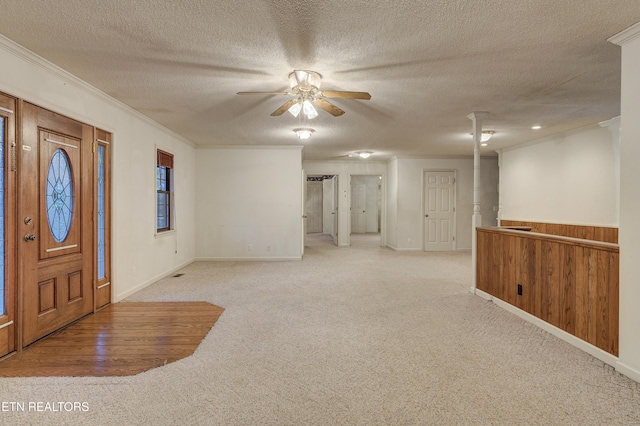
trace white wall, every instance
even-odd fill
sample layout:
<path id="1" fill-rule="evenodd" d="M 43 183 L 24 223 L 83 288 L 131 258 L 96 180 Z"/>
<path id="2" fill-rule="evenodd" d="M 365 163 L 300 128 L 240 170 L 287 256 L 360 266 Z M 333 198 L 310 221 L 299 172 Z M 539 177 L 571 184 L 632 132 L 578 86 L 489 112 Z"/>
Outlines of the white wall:
<path id="1" fill-rule="evenodd" d="M 302 146 L 288 147 L 249 147 L 198 149 L 196 164 L 196 191 L 198 195 L 196 203 L 196 255 L 198 259 L 231 259 L 235 260 L 252 259 L 300 259 L 302 254 L 302 161 Z"/>
<path id="2" fill-rule="evenodd" d="M 639 187 L 640 177 L 640 119 L 640 79 L 638 71 L 640 67 L 640 24 L 637 25 L 613 37 L 611 41 L 622 46 L 621 132 L 620 153 L 621 162 L 620 167 L 620 225 L 619 229 L 620 261 L 620 296 L 619 361 L 616 370 L 640 382 L 640 298 L 640 223 L 640 191 Z"/>
<path id="3" fill-rule="evenodd" d="M 397 204 L 398 196 L 398 164 L 399 162 L 397 158 L 394 158 L 388 162 L 387 185 L 386 184 L 387 192 L 387 209 L 386 224 L 387 236 L 386 243 L 388 247 L 397 247 L 398 245 L 397 227 L 398 215 L 398 208 Z"/>
<path id="4" fill-rule="evenodd" d="M 338 175 L 338 207 L 339 211 L 338 224 L 338 246 L 348 246 L 350 242 L 349 234 L 350 224 L 350 176 L 355 175 L 376 175 L 383 176 L 382 180 L 384 185 L 387 168 L 386 163 L 368 160 L 346 161 L 303 161 L 303 169 L 310 175 L 317 175 L 321 174 L 334 175 Z M 383 196 L 382 216 L 383 224 L 386 219 L 385 206 L 385 192 L 383 187 Z M 381 233 L 381 241 L 384 246 L 386 237 L 385 230 L 386 226 L 383 226 Z"/>
<path id="5" fill-rule="evenodd" d="M 389 194 L 396 193 L 397 197 L 388 201 L 396 216 L 396 222 L 389 224 L 389 247 L 399 250 L 423 250 L 423 202 L 424 198 L 423 177 L 425 170 L 456 170 L 456 250 L 471 250 L 471 219 L 473 212 L 473 157 L 468 158 L 422 159 L 395 159 L 389 163 L 389 172 L 390 182 L 394 187 L 389 190 Z M 497 157 L 482 157 L 481 162 L 481 204 L 482 226 L 496 226 L 496 216 L 493 208 L 498 206 L 498 176 Z"/>
<path id="6" fill-rule="evenodd" d="M 2 68 L 0 75 L 0 91 L 113 133 L 112 156 L 113 164 L 112 199 L 113 203 L 112 260 L 112 274 L 113 300 L 117 301 L 194 260 L 195 150 L 188 141 L 162 127 L 52 64 L 0 35 L 0 61 Z M 175 189 L 176 195 L 177 231 L 160 238 L 155 238 L 155 153 L 156 145 L 174 154 L 176 179 Z"/>
<path id="7" fill-rule="evenodd" d="M 617 132 L 611 132 L 608 128 L 595 125 L 571 133 L 561 134 L 528 144 L 513 147 L 502 151 L 500 165 L 500 218 L 504 219 L 585 225 L 612 226 L 617 228 L 619 221 L 619 157 Z"/>

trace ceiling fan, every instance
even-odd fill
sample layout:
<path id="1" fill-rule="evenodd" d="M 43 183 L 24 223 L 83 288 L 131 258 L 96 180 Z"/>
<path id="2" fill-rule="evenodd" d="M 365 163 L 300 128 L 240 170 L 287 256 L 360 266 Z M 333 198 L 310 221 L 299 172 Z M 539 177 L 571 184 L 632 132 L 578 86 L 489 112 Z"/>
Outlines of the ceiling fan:
<path id="1" fill-rule="evenodd" d="M 288 111 L 297 118 L 301 111 L 305 117 L 310 119 L 315 118 L 318 114 L 314 106 L 321 108 L 330 114 L 337 117 L 346 112 L 326 100 L 327 98 L 352 99 L 368 100 L 372 97 L 368 92 L 334 91 L 320 90 L 322 76 L 318 73 L 314 71 L 304 70 L 295 70 L 288 76 L 292 91 L 286 92 L 238 92 L 239 95 L 287 95 L 295 97 L 285 103 L 271 114 L 271 116 L 279 116 Z"/>

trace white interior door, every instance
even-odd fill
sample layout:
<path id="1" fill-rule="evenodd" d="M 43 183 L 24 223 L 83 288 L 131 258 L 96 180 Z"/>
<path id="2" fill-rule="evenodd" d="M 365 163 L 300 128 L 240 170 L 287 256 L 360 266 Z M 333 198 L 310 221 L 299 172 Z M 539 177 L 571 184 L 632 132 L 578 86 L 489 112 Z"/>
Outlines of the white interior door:
<path id="1" fill-rule="evenodd" d="M 351 184 L 351 233 L 366 233 L 366 184 Z"/>
<path id="2" fill-rule="evenodd" d="M 302 187 L 301 202 L 301 219 L 302 223 L 301 248 L 301 256 L 303 256 L 305 251 L 306 240 L 307 226 L 306 203 L 307 174 L 305 170 L 302 170 L 302 182 L 301 189 Z"/>
<path id="3" fill-rule="evenodd" d="M 306 212 L 307 218 L 307 233 L 319 233 L 323 232 L 323 182 L 319 181 L 308 181 L 307 185 Z"/>
<path id="4" fill-rule="evenodd" d="M 455 171 L 425 171 L 424 180 L 425 187 L 424 222 L 424 251 L 453 251 L 455 238 Z"/>

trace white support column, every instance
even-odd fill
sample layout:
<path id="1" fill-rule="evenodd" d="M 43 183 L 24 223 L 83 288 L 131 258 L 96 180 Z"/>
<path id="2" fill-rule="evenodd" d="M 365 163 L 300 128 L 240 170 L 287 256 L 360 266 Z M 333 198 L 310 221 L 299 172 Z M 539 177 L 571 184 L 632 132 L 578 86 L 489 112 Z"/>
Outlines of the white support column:
<path id="1" fill-rule="evenodd" d="M 477 276 L 477 235 L 476 228 L 482 226 L 482 220 L 480 212 L 480 143 L 482 135 L 482 118 L 489 114 L 486 112 L 474 112 L 467 117 L 472 120 L 473 124 L 474 154 L 474 179 L 472 227 L 472 285 L 470 291 L 475 294 Z"/>
<path id="2" fill-rule="evenodd" d="M 501 190 L 501 186 L 500 181 L 501 183 L 502 169 L 502 154 L 504 150 L 500 149 L 495 151 L 498 155 L 498 167 L 499 171 L 498 186 L 497 190 L 498 194 L 498 209 L 496 217 L 497 221 L 496 222 L 497 226 L 501 226 L 502 212 L 502 202 L 503 198 Z"/>

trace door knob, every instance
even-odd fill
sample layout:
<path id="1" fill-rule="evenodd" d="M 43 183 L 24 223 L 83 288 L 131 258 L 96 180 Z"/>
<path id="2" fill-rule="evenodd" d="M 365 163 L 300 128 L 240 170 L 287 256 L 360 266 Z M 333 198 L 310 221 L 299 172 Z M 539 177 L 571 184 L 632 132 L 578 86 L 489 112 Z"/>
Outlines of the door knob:
<path id="1" fill-rule="evenodd" d="M 425 214 L 425 217 L 429 217 L 429 215 L 427 214 Z"/>
<path id="2" fill-rule="evenodd" d="M 36 236 L 32 234 L 26 234 L 24 237 L 25 241 L 34 241 L 36 238 Z"/>

